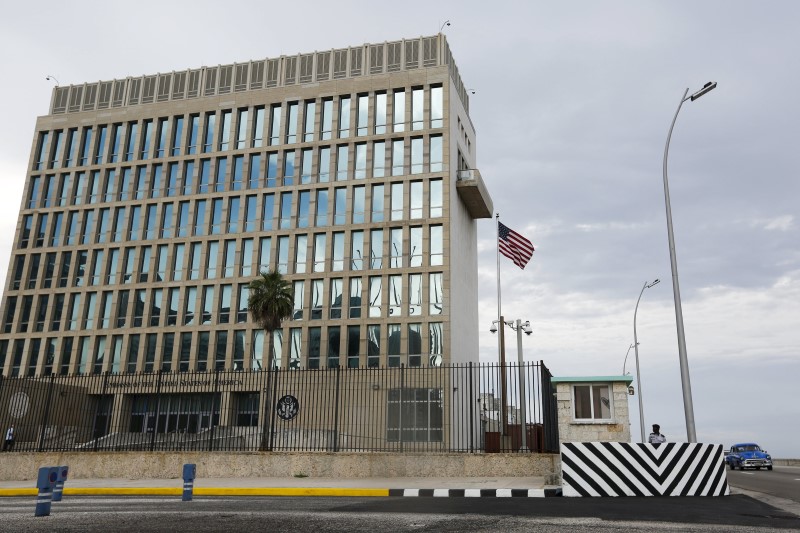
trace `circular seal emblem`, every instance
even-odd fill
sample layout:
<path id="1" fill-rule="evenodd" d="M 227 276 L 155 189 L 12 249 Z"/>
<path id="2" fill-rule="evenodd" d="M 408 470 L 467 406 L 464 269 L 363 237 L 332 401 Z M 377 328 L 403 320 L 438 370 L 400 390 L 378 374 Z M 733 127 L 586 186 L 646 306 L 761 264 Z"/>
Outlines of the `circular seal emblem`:
<path id="1" fill-rule="evenodd" d="M 296 397 L 289 395 L 285 395 L 279 399 L 276 408 L 277 413 L 280 418 L 286 421 L 291 420 L 299 413 L 299 403 Z"/>
<path id="2" fill-rule="evenodd" d="M 12 418 L 21 418 L 27 414 L 30 404 L 30 397 L 24 392 L 15 392 L 10 398 L 9 403 L 9 413 Z"/>

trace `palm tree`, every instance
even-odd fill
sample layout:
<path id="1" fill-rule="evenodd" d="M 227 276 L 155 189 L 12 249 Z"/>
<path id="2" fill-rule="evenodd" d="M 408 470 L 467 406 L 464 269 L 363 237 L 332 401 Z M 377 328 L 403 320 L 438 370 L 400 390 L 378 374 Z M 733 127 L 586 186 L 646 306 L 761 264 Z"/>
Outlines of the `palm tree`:
<path id="1" fill-rule="evenodd" d="M 267 369 L 272 370 L 274 358 L 274 331 L 281 328 L 282 321 L 292 315 L 293 309 L 293 295 L 291 286 L 279 272 L 266 270 L 260 273 L 260 277 L 252 281 L 249 286 L 248 310 L 251 316 L 268 334 L 268 360 Z"/>
<path id="2" fill-rule="evenodd" d="M 290 284 L 276 271 L 265 270 L 260 273 L 260 277 L 252 281 L 249 286 L 248 310 L 253 319 L 268 333 L 268 360 L 267 367 L 268 371 L 272 370 L 274 358 L 274 330 L 281 328 L 281 321 L 291 316 L 293 309 L 293 296 Z M 272 433 L 271 427 L 271 420 L 268 407 L 272 402 L 270 387 L 270 375 L 268 372 L 264 407 L 264 419 L 260 450 L 271 450 L 271 444 L 267 444 L 267 435 Z M 278 378 L 276 373 L 273 379 Z"/>

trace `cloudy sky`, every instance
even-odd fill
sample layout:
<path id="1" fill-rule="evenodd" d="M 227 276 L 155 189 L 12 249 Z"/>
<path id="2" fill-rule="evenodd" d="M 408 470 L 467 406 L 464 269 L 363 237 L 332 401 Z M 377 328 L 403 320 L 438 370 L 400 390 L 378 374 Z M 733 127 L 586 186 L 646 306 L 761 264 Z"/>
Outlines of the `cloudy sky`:
<path id="1" fill-rule="evenodd" d="M 336 2 L 153 2 L 55 2 L 6 4 L 0 23 L 0 103 L 0 175 L 4 190 L 0 203 L 0 277 L 8 264 L 36 117 L 48 112 L 53 76 L 64 85 L 435 34 L 447 19 L 446 33 L 466 86 L 474 89 L 470 112 L 477 131 L 478 165 L 504 224 L 532 239 L 537 251 L 524 272 L 501 257 L 503 315 L 531 321 L 535 333 L 523 341 L 526 360 L 543 360 L 555 375 L 619 375 L 633 336 L 633 312 L 643 283 L 659 278 L 663 283 L 646 290 L 639 305 L 637 327 L 646 426 L 657 422 L 670 440 L 686 440 L 662 180 L 662 158 L 668 129 L 684 90 L 696 91 L 707 81 L 717 81 L 718 88 L 680 111 L 670 148 L 670 192 L 698 441 L 726 444 L 756 440 L 777 457 L 800 457 L 800 405 L 795 388 L 800 377 L 800 187 L 798 173 L 800 130 L 799 3 L 788 1 L 565 1 L 561 2 L 407 1 L 391 5 L 344 0 Z M 493 219 L 479 222 L 481 360 L 497 360 L 497 341 L 488 330 L 497 310 L 495 229 Z M 637 396 L 630 398 L 632 435 L 639 436 Z M 636 375 L 632 349 L 625 371 Z M 507 354 L 515 358 L 514 338 L 509 336 Z"/>

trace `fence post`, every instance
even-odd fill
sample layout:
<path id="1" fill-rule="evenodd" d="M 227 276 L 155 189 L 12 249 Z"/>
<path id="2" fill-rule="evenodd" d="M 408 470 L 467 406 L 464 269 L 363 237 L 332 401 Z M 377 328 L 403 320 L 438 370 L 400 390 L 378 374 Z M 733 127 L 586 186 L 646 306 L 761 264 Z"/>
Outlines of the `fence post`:
<path id="1" fill-rule="evenodd" d="M 47 398 L 44 411 L 41 425 L 41 429 L 39 439 L 38 451 L 42 453 L 44 446 L 44 442 L 46 431 L 47 425 L 49 421 L 49 415 L 52 398 L 53 385 L 55 374 L 50 374 L 49 384 Z"/>
<path id="2" fill-rule="evenodd" d="M 267 443 L 268 419 L 270 411 L 269 407 L 270 399 L 270 389 L 271 369 L 268 367 L 265 372 L 266 374 L 266 385 L 260 389 L 264 392 L 264 397 L 262 417 L 262 429 L 261 442 L 259 447 L 260 451 L 267 451 Z M 261 374 L 263 375 L 264 371 L 262 370 Z"/>
<path id="3" fill-rule="evenodd" d="M 474 399 L 473 378 L 473 364 L 471 360 L 469 363 L 469 399 L 468 399 L 470 406 L 469 412 L 470 420 L 469 426 L 470 428 L 470 453 L 474 453 L 474 411 L 475 403 Z"/>
<path id="4" fill-rule="evenodd" d="M 399 450 L 401 453 L 404 451 L 403 428 L 403 409 L 404 387 L 404 378 L 405 364 L 401 362 L 400 369 L 400 380 L 399 403 Z"/>
<path id="5" fill-rule="evenodd" d="M 111 371 L 106 371 L 103 376 L 103 386 L 99 400 L 97 403 L 95 410 L 94 418 L 92 426 L 93 427 L 92 436 L 94 445 L 93 447 L 93 451 L 98 451 L 98 437 L 96 436 L 97 430 L 97 417 L 102 404 L 104 399 L 106 395 L 108 378 Z"/>
<path id="6" fill-rule="evenodd" d="M 335 369 L 336 376 L 335 379 L 335 390 L 334 413 L 334 452 L 339 452 L 339 418 L 340 404 L 339 406 L 340 398 L 340 368 L 338 365 Z"/>
<path id="7" fill-rule="evenodd" d="M 275 400 L 277 389 L 277 384 L 278 376 L 281 370 L 280 368 L 276 368 L 274 371 L 273 383 L 272 390 L 270 394 L 270 417 L 269 428 L 270 438 L 269 442 L 268 451 L 273 451 L 274 441 L 274 424 L 276 413 L 275 404 Z"/>
<path id="8" fill-rule="evenodd" d="M 154 425 L 152 435 L 151 433 L 150 452 L 154 451 L 156 434 L 158 429 L 158 425 L 160 410 L 160 404 L 161 378 L 163 370 L 159 369 L 157 372 L 156 393 L 156 404 Z"/>
<path id="9" fill-rule="evenodd" d="M 213 422 L 215 407 L 216 399 L 218 394 L 219 374 L 220 370 L 218 366 L 215 370 L 215 375 L 214 392 L 212 398 L 210 421 L 209 444 L 208 450 L 209 452 L 213 451 L 213 442 L 215 431 L 215 426 Z"/>

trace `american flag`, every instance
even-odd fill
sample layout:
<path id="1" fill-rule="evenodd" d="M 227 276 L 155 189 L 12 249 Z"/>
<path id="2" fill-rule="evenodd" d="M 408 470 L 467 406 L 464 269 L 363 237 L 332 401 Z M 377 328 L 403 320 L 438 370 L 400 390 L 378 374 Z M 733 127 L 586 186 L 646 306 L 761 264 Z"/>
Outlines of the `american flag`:
<path id="1" fill-rule="evenodd" d="M 498 233 L 499 251 L 504 255 L 509 258 L 518 266 L 523 269 L 531 258 L 534 250 L 534 246 L 529 240 L 498 221 Z"/>

